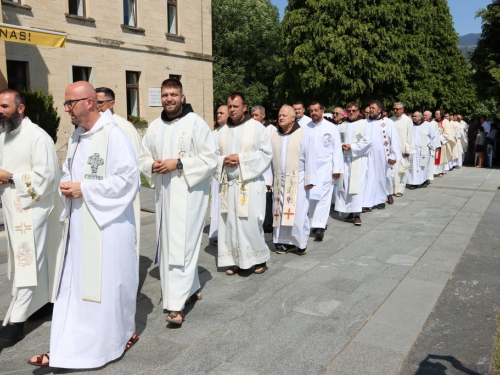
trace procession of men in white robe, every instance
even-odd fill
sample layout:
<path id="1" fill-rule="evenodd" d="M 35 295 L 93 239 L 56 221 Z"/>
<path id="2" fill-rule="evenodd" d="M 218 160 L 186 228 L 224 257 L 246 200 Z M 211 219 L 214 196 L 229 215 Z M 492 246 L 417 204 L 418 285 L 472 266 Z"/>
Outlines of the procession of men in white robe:
<path id="1" fill-rule="evenodd" d="M 266 191 L 273 191 L 273 240 L 278 254 L 292 252 L 305 255 L 311 228 L 326 229 L 333 198 L 336 212 L 347 215 L 344 219 L 360 226 L 363 208 L 379 207 L 393 194 L 402 196 L 407 181 L 411 189 L 425 185 L 433 173 L 432 152 L 439 148 L 443 150 L 439 163 L 447 170 L 460 164 L 465 145 L 461 140 L 465 127 L 460 122 L 441 118 L 433 123 L 424 120 L 421 112 L 415 112 L 409 132 L 407 115 L 399 114 L 394 121 L 382 117 L 383 104 L 374 100 L 370 105 L 370 118 L 360 119 L 358 103 L 347 104 L 347 117 L 339 126 L 323 119 L 323 107 L 317 102 L 311 102 L 312 121 L 305 125 L 304 104 L 284 105 L 279 112 L 279 127 L 265 126 L 248 115 L 244 96 L 236 92 L 229 96 L 224 119 L 219 122 L 220 127 L 213 132 L 185 101 L 181 82 L 168 78 L 161 85 L 163 112 L 151 123 L 142 141 L 132 125 L 105 107 L 105 102 L 87 82 L 76 82 L 66 89 L 64 108 L 77 128 L 70 138 L 58 192 L 59 172 L 53 143 L 46 133 L 25 117 L 17 128 L 0 134 L 0 187 L 5 215 L 9 252 L 9 268 L 14 272 L 12 299 L 4 324 L 23 322 L 35 311 L 48 302 L 54 302 L 49 353 L 31 358 L 29 364 L 65 368 L 97 368 L 122 356 L 138 339 L 135 329 L 135 315 L 138 284 L 139 217 L 134 205 L 140 186 L 139 169 L 144 175 L 156 194 L 156 250 L 154 264 L 159 264 L 163 304 L 169 324 L 183 324 L 185 305 L 202 297 L 197 265 L 210 193 L 212 197 L 210 236 L 218 239 L 217 267 L 228 267 L 225 274 L 232 276 L 242 269 L 254 268 L 256 274 L 264 273 L 270 253 L 262 228 L 266 212 Z M 0 112 L 0 126 L 9 117 Z M 395 103 L 395 110 L 404 109 L 403 103 Z M 338 180 L 338 189 L 334 189 L 334 180 Z M 21 339 L 21 329 L 14 338 Z"/>

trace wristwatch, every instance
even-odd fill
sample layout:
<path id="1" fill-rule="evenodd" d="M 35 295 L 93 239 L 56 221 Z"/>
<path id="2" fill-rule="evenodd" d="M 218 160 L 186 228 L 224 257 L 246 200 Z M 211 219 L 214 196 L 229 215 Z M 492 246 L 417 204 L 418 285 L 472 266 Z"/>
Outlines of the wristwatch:
<path id="1" fill-rule="evenodd" d="M 8 181 L 8 183 L 13 184 L 14 184 L 13 174 L 10 174 Z"/>
<path id="2" fill-rule="evenodd" d="M 183 165 L 180 158 L 179 157 L 177 164 L 178 176 L 180 177 L 182 175 L 183 171 Z"/>

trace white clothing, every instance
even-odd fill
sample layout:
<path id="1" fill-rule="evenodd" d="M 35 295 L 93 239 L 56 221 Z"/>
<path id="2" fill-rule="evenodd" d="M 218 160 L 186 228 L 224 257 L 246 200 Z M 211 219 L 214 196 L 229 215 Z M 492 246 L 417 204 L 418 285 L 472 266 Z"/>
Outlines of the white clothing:
<path id="1" fill-rule="evenodd" d="M 62 182 L 70 181 L 81 182 L 82 198 L 74 199 L 65 199 L 65 211 L 60 219 L 69 218 L 69 227 L 64 264 L 58 293 L 54 307 L 51 330 L 50 349 L 50 363 L 51 367 L 70 368 L 96 368 L 118 358 L 122 355 L 128 341 L 135 331 L 136 300 L 138 285 L 138 262 L 135 243 L 136 237 L 133 201 L 138 191 L 140 182 L 135 155 L 130 141 L 122 130 L 114 125 L 109 134 L 105 179 L 99 180 L 83 180 L 84 167 L 87 163 L 89 146 L 96 132 L 115 120 L 108 114 L 104 112 L 88 133 L 81 126 L 75 130 L 75 136 L 80 135 L 74 156 L 68 154 L 64 164 Z M 102 232 L 102 262 L 101 299 L 100 303 L 82 300 L 82 266 L 83 252 L 82 241 L 84 237 L 82 215 L 84 201 Z M 73 160 L 69 166 L 69 158 Z"/>
<path id="2" fill-rule="evenodd" d="M 312 120 L 311 118 L 304 114 L 300 119 L 296 119 L 296 120 L 302 128 L 306 128 L 307 126 Z"/>
<path id="3" fill-rule="evenodd" d="M 219 205 L 218 195 L 219 193 L 219 183 L 215 177 L 211 177 L 210 214 L 209 239 L 216 239 L 218 236 L 218 227 Z M 217 133 L 221 128 L 223 126 L 220 126 L 212 132 L 213 137 L 215 142 L 217 137 Z"/>
<path id="4" fill-rule="evenodd" d="M 164 309 L 171 311 L 182 311 L 186 300 L 200 288 L 197 263 L 202 238 L 210 187 L 210 177 L 215 170 L 217 159 L 214 137 L 205 121 L 199 116 L 192 112 L 189 105 L 185 105 L 183 115 L 171 121 L 163 115 L 151 123 L 143 140 L 143 157 L 140 158 L 139 167 L 155 189 L 156 195 L 156 227 L 158 236 L 156 261 L 160 262 L 160 274 Z M 166 174 L 157 174 L 150 172 L 154 160 L 177 159 L 182 156 L 183 171 L 181 176 L 176 170 Z"/>
<path id="5" fill-rule="evenodd" d="M 398 136 L 394 122 L 388 118 L 382 118 L 377 120 L 367 119 L 367 127 L 371 128 L 372 136 L 372 147 L 368 157 L 368 176 L 364 192 L 363 207 L 371 208 L 375 206 L 386 202 L 387 197 L 390 193 L 389 187 L 392 183 L 394 175 L 394 166 L 389 165 L 387 160 L 393 160 L 397 162 L 402 156 Z"/>
<path id="6" fill-rule="evenodd" d="M 309 216 L 312 228 L 321 228 L 325 229 L 329 216 L 334 187 L 333 174 L 339 174 L 343 173 L 343 155 L 339 127 L 323 118 L 320 123 L 316 124 L 311 121 L 308 125 L 309 130 L 312 134 L 317 159 L 316 164 L 316 185 L 310 192 L 310 199 Z"/>
<path id="7" fill-rule="evenodd" d="M 227 172 L 227 184 L 220 184 L 219 202 L 223 196 L 227 196 L 227 212 L 219 211 L 218 266 L 222 267 L 235 265 L 243 269 L 248 269 L 255 265 L 266 262 L 270 256 L 269 249 L 265 241 L 263 229 L 263 222 L 265 218 L 266 200 L 266 184 L 263 174 L 268 168 L 272 157 L 272 148 L 269 134 L 265 127 L 248 116 L 238 125 L 228 125 L 226 140 L 221 139 L 222 130 L 218 135 L 217 143 L 219 156 L 217 169 L 220 183 Z M 249 152 L 242 152 L 242 138 L 246 126 L 254 126 L 255 129 Z M 240 203 L 240 191 L 244 182 L 247 193 L 246 202 L 248 206 L 248 217 L 239 217 L 237 208 Z M 223 167 L 224 158 L 230 154 L 238 154 L 240 163 L 238 167 Z M 224 147 L 227 154 L 221 153 Z"/>
<path id="8" fill-rule="evenodd" d="M 435 120 L 432 120 L 430 123 L 435 135 L 435 141 L 433 146 L 434 147 L 430 149 L 430 159 L 427 180 L 432 181 L 434 180 L 434 175 L 437 174 L 436 170 L 437 166 L 435 164 L 435 158 L 437 149 L 441 147 L 439 127 L 439 126 Z"/>
<path id="9" fill-rule="evenodd" d="M 344 213 L 361 213 L 362 209 L 363 197 L 367 180 L 368 166 L 368 156 L 372 147 L 372 132 L 370 126 L 366 123 L 363 138 L 357 141 L 356 137 L 356 124 L 360 121 L 367 121 L 363 119 L 351 123 L 347 123 L 343 144 L 351 144 L 351 150 L 344 152 L 344 163 L 342 185 L 338 190 L 338 194 L 335 201 L 335 210 Z M 360 167 L 358 181 L 358 194 L 355 195 L 349 194 L 349 189 L 354 157 L 360 157 Z"/>
<path id="10" fill-rule="evenodd" d="M 413 132 L 414 130 L 415 149 L 415 153 L 411 155 L 410 169 L 408 175 L 408 185 L 422 185 L 428 178 L 431 159 L 431 149 L 434 149 L 436 141 L 436 134 L 432 126 L 429 122 L 424 122 L 420 125 L 414 125 Z M 426 141 L 425 144 L 422 144 L 424 137 Z"/>
<path id="11" fill-rule="evenodd" d="M 4 184 L 0 185 L 8 253 L 8 278 L 13 280 L 12 299 L 10 307 L 2 325 L 12 322 L 23 322 L 33 313 L 48 302 L 54 302 L 63 252 L 62 242 L 63 224 L 58 220 L 62 209 L 62 203 L 57 192 L 60 179 L 58 161 L 53 141 L 45 131 L 25 117 L 18 128 L 8 133 L 4 131 L 0 136 L 0 168 L 13 174 L 14 184 Z M 35 248 L 23 249 L 24 236 L 30 237 Z M 20 222 L 13 216 L 20 211 L 29 218 Z M 32 274 L 24 278 L 20 268 L 31 269 Z M 17 238 L 24 233 L 15 229 L 20 225 L 27 225 L 23 238 Z"/>
<path id="12" fill-rule="evenodd" d="M 489 133 L 490 131 L 490 125 L 491 125 L 489 121 L 486 121 L 480 125 L 483 126 L 484 130 L 485 133 Z"/>
<path id="13" fill-rule="evenodd" d="M 273 176 L 272 163 L 271 163 L 264 173 L 264 177 L 266 185 L 267 186 L 272 186 L 273 184 Z M 269 125 L 265 128 L 268 133 L 271 141 L 272 141 L 274 135 L 278 132 L 277 128 L 273 125 Z"/>
<path id="14" fill-rule="evenodd" d="M 402 153 L 410 155 L 415 152 L 415 142 L 413 136 L 413 121 L 407 116 L 404 114 L 398 118 L 394 116 L 390 119 L 395 123 Z M 393 182 L 394 193 L 399 194 L 397 193 L 403 194 L 405 190 L 408 172 L 407 167 L 409 163 L 409 157 L 401 158 L 394 166 L 394 184 Z"/>
<path id="15" fill-rule="evenodd" d="M 305 185 L 316 185 L 316 156 L 313 133 L 303 129 L 300 147 L 299 175 L 298 190 L 294 226 L 285 226 L 281 225 L 273 229 L 273 242 L 276 244 L 294 245 L 301 249 L 306 248 L 310 230 L 310 224 L 308 216 L 310 190 L 305 190 Z M 276 136 L 279 136 L 281 141 L 281 170 L 286 172 L 287 162 L 287 153 L 292 132 L 285 134 L 278 132 Z M 280 214 L 283 215 L 283 208 L 285 185 L 285 175 L 281 177 L 280 200 Z"/>
<path id="16" fill-rule="evenodd" d="M 137 130 L 132 123 L 128 121 L 124 118 L 114 113 L 112 116 L 116 123 L 125 133 L 131 142 L 133 147 L 136 158 L 137 161 L 142 153 L 142 141 L 140 136 Z M 140 249 L 140 243 L 141 221 L 141 215 L 140 194 L 137 194 L 134 203 L 134 211 L 136 227 L 136 248 L 137 254 L 139 257 Z"/>

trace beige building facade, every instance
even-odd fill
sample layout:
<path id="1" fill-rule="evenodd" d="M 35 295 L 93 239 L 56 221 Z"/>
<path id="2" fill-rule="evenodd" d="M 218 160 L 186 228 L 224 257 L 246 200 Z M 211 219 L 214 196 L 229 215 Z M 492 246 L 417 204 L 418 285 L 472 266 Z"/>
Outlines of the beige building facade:
<path id="1" fill-rule="evenodd" d="M 77 80 L 86 80 L 96 87 L 105 86 L 113 89 L 116 95 L 115 112 L 123 116 L 139 116 L 151 122 L 160 115 L 162 109 L 159 100 L 159 89 L 162 81 L 167 78 L 179 78 L 183 84 L 187 102 L 193 106 L 194 111 L 206 120 L 210 126 L 213 122 L 212 33 L 211 0 L 2 0 L 3 23 L 58 32 L 67 33 L 65 48 L 54 48 L 6 41 L 0 44 L 0 75 L 7 78 L 9 87 L 16 88 L 27 87 L 44 89 L 52 92 L 61 120 L 56 148 L 63 154 L 73 127 L 62 105 L 66 86 Z"/>

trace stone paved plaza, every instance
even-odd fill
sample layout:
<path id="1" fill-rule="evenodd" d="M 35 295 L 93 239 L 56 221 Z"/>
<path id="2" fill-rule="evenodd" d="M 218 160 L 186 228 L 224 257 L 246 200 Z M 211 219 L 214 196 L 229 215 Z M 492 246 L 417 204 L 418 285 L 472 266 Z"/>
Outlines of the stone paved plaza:
<path id="1" fill-rule="evenodd" d="M 267 272 L 261 275 L 245 273 L 229 277 L 216 266 L 217 248 L 204 236 L 199 259 L 199 271 L 204 298 L 188 308 L 185 322 L 180 329 L 167 326 L 161 305 L 159 270 L 151 264 L 155 247 L 154 213 L 143 211 L 140 268 L 140 284 L 136 322 L 140 340 L 123 358 L 91 373 L 98 374 L 419 374 L 489 374 L 496 329 L 494 321 L 500 305 L 500 184 L 500 170 L 461 168 L 435 180 L 428 188 L 408 191 L 391 206 L 363 215 L 361 228 L 345 222 L 333 210 L 324 241 L 315 243 L 311 237 L 307 254 L 301 257 L 295 254 L 275 255 L 270 236 L 266 237 L 272 250 Z M 74 372 L 49 368 L 36 368 L 26 364 L 26 359 L 49 350 L 50 304 L 28 321 L 26 338 L 12 346 L 0 347 L 0 374 L 45 374 Z M 4 316 L 10 301 L 10 285 L 6 275 L 7 263 L 5 232 L 0 232 L 0 317 Z M 141 195 L 144 209 L 154 209 L 152 191 L 143 189 Z"/>

